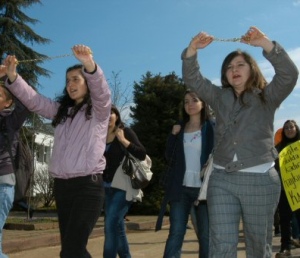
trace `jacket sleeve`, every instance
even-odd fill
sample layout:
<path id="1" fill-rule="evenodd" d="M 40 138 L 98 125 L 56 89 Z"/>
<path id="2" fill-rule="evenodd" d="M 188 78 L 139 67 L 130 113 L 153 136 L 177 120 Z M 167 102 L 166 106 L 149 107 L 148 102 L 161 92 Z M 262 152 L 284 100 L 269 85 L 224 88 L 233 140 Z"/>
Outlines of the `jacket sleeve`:
<path id="1" fill-rule="evenodd" d="M 183 141 L 183 137 L 185 125 L 186 124 L 182 121 L 178 121 L 173 125 L 180 125 L 181 128 L 178 134 L 175 135 L 171 133 L 168 136 L 166 144 L 165 157 L 167 161 L 168 162 L 170 163 L 172 159 L 176 158 L 174 156 L 173 158 L 175 150 L 177 149 L 178 151 L 178 143 L 179 141 Z"/>
<path id="2" fill-rule="evenodd" d="M 275 163 L 274 167 L 277 171 L 279 174 L 280 176 L 280 172 L 279 159 L 279 155 L 280 153 L 283 148 L 281 143 L 282 142 L 278 143 L 275 147 L 278 153 L 278 157 L 275 159 Z"/>
<path id="3" fill-rule="evenodd" d="M 139 140 L 137 136 L 134 131 L 129 128 L 125 128 L 124 130 L 124 134 L 127 140 L 131 142 L 127 148 L 127 151 L 135 157 L 140 160 L 144 160 L 146 157 L 146 150 L 145 148 Z"/>
<path id="4" fill-rule="evenodd" d="M 263 52 L 263 54 L 270 62 L 274 68 L 275 74 L 270 83 L 266 88 L 266 97 L 272 102 L 276 109 L 287 96 L 291 93 L 295 86 L 298 78 L 298 70 L 296 66 L 289 56 L 286 52 L 281 45 L 274 41 L 274 47 L 270 53 Z"/>
<path id="5" fill-rule="evenodd" d="M 192 89 L 208 104 L 215 110 L 218 103 L 218 97 L 221 92 L 221 87 L 218 86 L 212 83 L 211 81 L 204 77 L 200 71 L 200 67 L 199 63 L 197 59 L 197 53 L 193 56 L 186 58 L 186 53 L 187 49 L 184 49 L 181 55 L 182 63 L 182 74 L 183 80 L 186 85 Z"/>
<path id="6" fill-rule="evenodd" d="M 88 87 L 90 91 L 90 93 L 92 104 L 93 109 L 98 120 L 102 122 L 104 121 L 108 121 L 111 111 L 111 93 L 107 82 L 104 74 L 101 68 L 97 64 L 95 72 L 91 73 L 87 73 L 83 68 L 83 73 L 88 83 Z"/>
<path id="7" fill-rule="evenodd" d="M 170 160 L 174 157 L 172 157 L 175 150 L 178 139 L 178 135 L 173 135 L 175 134 L 170 133 L 167 139 L 165 154 L 165 157 L 168 162 L 170 162 Z"/>
<path id="8" fill-rule="evenodd" d="M 15 106 L 13 111 L 11 115 L 7 117 L 7 122 L 10 128 L 11 128 L 16 131 L 20 129 L 27 118 L 30 112 L 17 98 L 14 98 Z"/>
<path id="9" fill-rule="evenodd" d="M 58 107 L 59 103 L 55 102 L 44 96 L 35 91 L 32 87 L 28 85 L 26 81 L 25 81 L 19 74 L 16 79 L 13 83 L 9 83 L 8 79 L 6 80 L 5 85 L 12 93 L 15 97 L 19 99 L 29 110 L 38 114 L 48 119 L 53 119 L 57 112 Z"/>

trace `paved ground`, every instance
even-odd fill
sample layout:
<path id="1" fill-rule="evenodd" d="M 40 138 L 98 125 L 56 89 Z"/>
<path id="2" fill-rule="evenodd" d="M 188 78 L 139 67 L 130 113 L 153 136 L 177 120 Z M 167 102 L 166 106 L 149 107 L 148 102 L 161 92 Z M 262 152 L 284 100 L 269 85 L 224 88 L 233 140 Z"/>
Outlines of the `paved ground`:
<path id="1" fill-rule="evenodd" d="M 20 230 L 4 230 L 3 248 L 4 252 L 8 253 L 10 258 L 52 258 L 59 257 L 59 236 L 58 229 L 50 229 L 46 230 L 32 230 L 28 231 Z M 132 255 L 133 258 L 143 258 L 162 257 L 165 243 L 168 233 L 168 219 L 165 217 L 163 229 L 157 233 L 153 229 L 155 224 L 156 218 L 155 216 L 129 216 L 130 221 L 126 222 L 127 226 L 128 238 Z M 103 245 L 103 218 L 100 218 L 89 241 L 88 248 L 93 257 L 102 257 Z M 182 252 L 182 258 L 198 258 L 198 247 L 195 234 L 192 229 L 188 229 L 186 235 Z M 238 247 L 238 258 L 245 258 L 245 247 L 243 239 L 242 228 L 240 229 L 240 239 Z M 280 237 L 273 237 L 273 257 L 275 257 L 275 253 L 279 250 L 280 244 Z M 298 249 L 292 249 L 292 257 L 296 257 L 300 258 L 300 248 Z"/>

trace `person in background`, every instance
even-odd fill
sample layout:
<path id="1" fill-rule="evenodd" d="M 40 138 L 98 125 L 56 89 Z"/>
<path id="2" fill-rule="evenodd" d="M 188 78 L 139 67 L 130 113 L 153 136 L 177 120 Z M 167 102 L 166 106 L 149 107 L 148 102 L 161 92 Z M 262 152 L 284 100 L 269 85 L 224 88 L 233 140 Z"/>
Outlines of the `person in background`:
<path id="1" fill-rule="evenodd" d="M 14 188 L 16 181 L 14 172 L 14 168 L 10 154 L 8 148 L 11 143 L 11 151 L 14 158 L 16 154 L 16 149 L 19 139 L 19 131 L 30 112 L 18 100 L 13 98 L 12 94 L 4 87 L 4 83 L 0 80 L 0 257 L 5 258 L 9 257 L 5 255 L 2 250 L 2 239 L 3 229 L 10 210 L 12 208 L 14 200 Z M 0 75 L 1 79 L 5 74 L 5 66 L 0 69 L 4 69 Z"/>
<path id="2" fill-rule="evenodd" d="M 276 42 L 271 40 L 261 31 L 252 25 L 239 42 L 262 48 L 264 56 L 270 61 L 276 73 L 271 82 L 267 83 L 254 59 L 246 52 L 239 50 L 229 53 L 223 61 L 221 69 L 221 87 L 214 84 L 200 73 L 197 58 L 197 50 L 205 48 L 213 42 L 214 37 L 204 31 L 193 37 L 188 46 L 183 52 L 181 57 L 183 62 L 183 79 L 186 85 L 196 91 L 201 97 L 213 110 L 216 118 L 215 135 L 215 142 L 219 143 L 219 139 L 222 139 L 214 154 L 213 170 L 208 184 L 207 197 L 209 220 L 210 244 L 210 258 L 232 258 L 237 257 L 237 251 L 240 220 L 242 219 L 246 244 L 246 254 L 248 258 L 272 257 L 272 237 L 274 216 L 280 193 L 280 180 L 274 165 L 277 153 L 273 143 L 274 130 L 273 126 L 275 112 L 283 101 L 292 91 L 296 84 L 298 76 L 297 68 L 283 48 Z"/>
<path id="3" fill-rule="evenodd" d="M 122 178 L 117 179 L 118 175 L 116 172 L 125 156 L 126 152 L 128 152 L 136 158 L 140 160 L 145 160 L 146 156 L 146 151 L 144 147 L 140 142 L 137 136 L 132 129 L 126 127 L 122 121 L 120 113 L 116 106 L 112 104 L 106 143 L 105 157 L 106 159 L 106 167 L 103 174 L 105 189 L 105 204 L 104 208 L 105 212 L 105 234 L 103 256 L 105 258 L 116 258 L 118 253 L 120 258 L 130 258 L 131 256 L 125 230 L 124 218 L 128 211 L 134 199 L 128 198 L 126 191 L 112 186 L 112 182 L 115 180 L 122 180 Z"/>
<path id="4" fill-rule="evenodd" d="M 167 203 L 170 205 L 170 216 L 169 214 L 170 225 L 169 234 L 166 243 L 163 257 L 166 258 L 176 257 L 177 258 L 181 257 L 181 251 L 188 221 L 191 210 L 191 206 L 197 201 L 201 185 L 200 171 L 206 162 L 213 147 L 213 128 L 208 116 L 208 108 L 203 100 L 194 91 L 188 90 L 184 94 L 182 115 L 183 117 L 182 122 L 174 125 L 167 141 L 166 150 L 166 160 L 174 159 L 170 174 L 172 175 L 169 179 L 161 209 L 164 211 Z M 197 239 L 199 235 L 199 257 L 203 258 L 207 258 L 209 253 L 209 237 L 207 204 L 206 201 L 201 201 L 197 206 L 193 207 L 196 214 L 196 224 Z M 162 219 L 163 213 L 159 214 L 158 221 Z M 173 158 L 172 156 L 174 148 L 176 148 Z M 156 230 L 161 229 L 158 226 Z"/>
<path id="5" fill-rule="evenodd" d="M 281 238 L 281 247 L 279 253 L 276 254 L 276 258 L 286 257 L 290 257 L 291 253 L 291 248 L 292 242 L 291 235 L 292 237 L 291 226 L 292 218 L 294 214 L 299 225 L 300 219 L 300 208 L 293 213 L 290 207 L 283 185 L 282 184 L 278 208 L 280 220 Z M 283 126 L 281 141 L 275 146 L 279 154 L 284 148 L 293 143 L 300 140 L 300 131 L 298 126 L 295 120 L 286 120 Z M 279 159 L 276 159 L 275 167 L 280 175 L 281 175 L 279 163 Z M 298 236 L 293 244 L 298 248 L 300 245 L 298 241 Z"/>
<path id="6" fill-rule="evenodd" d="M 102 176 L 105 165 L 104 151 L 111 105 L 111 94 L 102 69 L 94 61 L 91 49 L 84 45 L 75 45 L 72 49 L 74 55 L 80 63 L 68 68 L 66 72 L 66 84 L 62 95 L 53 101 L 39 94 L 28 85 L 16 71 L 17 61 L 16 56 L 7 56 L 3 64 L 7 67 L 7 74 L 6 87 L 30 110 L 52 121 L 52 125 L 55 127 L 53 150 L 48 172 L 54 177 L 54 193 L 58 216 L 61 241 L 60 258 L 86 258 L 91 256 L 86 247 L 90 235 L 100 215 L 104 200 L 104 190 Z"/>
<path id="7" fill-rule="evenodd" d="M 298 221 L 296 214 L 296 212 L 293 212 L 291 225 L 292 235 L 292 245 L 293 243 L 294 247 L 299 248 L 300 246 L 300 229 Z"/>
<path id="8" fill-rule="evenodd" d="M 293 244 L 295 248 L 299 248 L 300 246 L 300 230 L 298 221 L 297 217 L 296 212 L 293 212 L 292 219 L 292 244 Z"/>
<path id="9" fill-rule="evenodd" d="M 280 236 L 281 231 L 280 230 L 280 220 L 278 206 L 277 208 L 274 215 L 274 236 Z M 281 140 L 282 136 L 282 132 L 283 128 L 279 128 L 275 133 L 274 138 L 274 145 L 276 146 Z"/>
<path id="10" fill-rule="evenodd" d="M 281 232 L 280 227 L 280 219 L 278 207 L 277 208 L 274 215 L 274 235 L 275 237 L 280 236 Z"/>
<path id="11" fill-rule="evenodd" d="M 292 219 L 292 244 L 293 244 L 295 248 L 299 248 L 300 246 L 300 229 L 297 217 L 296 212 L 293 212 Z"/>

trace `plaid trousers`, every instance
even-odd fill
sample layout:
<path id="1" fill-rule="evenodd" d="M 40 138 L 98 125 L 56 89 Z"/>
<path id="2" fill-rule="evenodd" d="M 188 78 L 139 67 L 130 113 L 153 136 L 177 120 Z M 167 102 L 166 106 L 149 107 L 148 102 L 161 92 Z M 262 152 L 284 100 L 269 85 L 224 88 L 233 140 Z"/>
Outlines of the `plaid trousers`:
<path id="1" fill-rule="evenodd" d="M 207 201 L 208 205 L 210 240 L 210 258 L 232 258 L 237 257 L 237 249 L 239 234 L 239 225 L 242 218 L 246 249 L 247 258 L 272 258 L 272 232 L 274 219 L 274 215 L 279 199 L 281 187 L 279 175 L 274 167 L 264 173 L 234 172 L 229 173 L 222 169 L 215 168 L 209 180 Z"/>

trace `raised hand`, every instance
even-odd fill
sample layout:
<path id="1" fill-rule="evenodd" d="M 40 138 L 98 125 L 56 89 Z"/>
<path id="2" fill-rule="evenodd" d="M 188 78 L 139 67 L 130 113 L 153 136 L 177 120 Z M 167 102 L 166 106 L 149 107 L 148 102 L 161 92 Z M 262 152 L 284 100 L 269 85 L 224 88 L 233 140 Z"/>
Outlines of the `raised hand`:
<path id="1" fill-rule="evenodd" d="M 122 142 L 125 138 L 124 132 L 123 129 L 119 128 L 117 128 L 115 132 L 115 134 L 119 141 Z"/>
<path id="2" fill-rule="evenodd" d="M 8 77 L 8 79 L 12 82 L 14 82 L 17 77 L 17 73 L 16 68 L 18 64 L 18 62 L 15 56 L 13 55 L 8 55 L 5 59 L 3 63 L 6 68 L 6 73 Z"/>
<path id="3" fill-rule="evenodd" d="M 194 55 L 197 51 L 199 49 L 205 48 L 207 46 L 213 41 L 214 37 L 210 35 L 205 32 L 201 32 L 194 37 L 193 37 L 189 45 L 187 52 L 187 57 Z"/>
<path id="4" fill-rule="evenodd" d="M 88 46 L 82 45 L 74 45 L 72 49 L 74 56 L 84 65 L 85 69 L 89 72 L 93 72 L 95 69 L 95 63 L 93 59 L 92 51 L 91 50 Z"/>
<path id="5" fill-rule="evenodd" d="M 241 37 L 241 42 L 253 46 L 257 46 L 262 47 L 265 51 L 270 52 L 271 50 L 274 46 L 273 42 L 260 30 L 256 27 L 255 26 L 251 26 L 247 32 L 246 34 Z"/>
<path id="6" fill-rule="evenodd" d="M 177 124 L 178 125 L 174 125 L 172 129 L 172 134 L 175 135 L 176 135 L 180 132 L 181 126 Z"/>
<path id="7" fill-rule="evenodd" d="M 193 37 L 190 43 L 190 47 L 194 48 L 195 49 L 200 49 L 204 48 L 208 45 L 213 41 L 214 37 L 210 35 L 205 32 L 202 32 Z"/>

